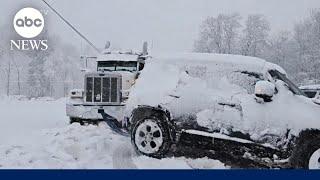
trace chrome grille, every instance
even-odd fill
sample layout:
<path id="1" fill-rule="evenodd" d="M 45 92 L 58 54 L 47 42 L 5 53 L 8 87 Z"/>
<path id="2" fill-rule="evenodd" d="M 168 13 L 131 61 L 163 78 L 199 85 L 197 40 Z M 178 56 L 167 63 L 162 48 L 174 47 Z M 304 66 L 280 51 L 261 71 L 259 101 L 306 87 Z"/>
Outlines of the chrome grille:
<path id="1" fill-rule="evenodd" d="M 121 76 L 116 75 L 112 74 L 99 74 L 97 75 L 87 75 L 85 79 L 85 91 L 86 93 L 85 100 L 87 103 L 100 104 L 119 104 L 121 101 Z"/>

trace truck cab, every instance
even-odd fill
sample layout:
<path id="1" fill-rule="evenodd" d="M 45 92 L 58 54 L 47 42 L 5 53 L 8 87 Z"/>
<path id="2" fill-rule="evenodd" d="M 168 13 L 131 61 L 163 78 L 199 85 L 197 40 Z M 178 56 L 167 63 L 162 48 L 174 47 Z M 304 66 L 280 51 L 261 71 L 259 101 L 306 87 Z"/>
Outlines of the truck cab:
<path id="1" fill-rule="evenodd" d="M 128 99 L 130 89 L 135 82 L 135 81 L 138 77 L 140 72 L 144 67 L 145 61 L 145 57 L 142 57 L 141 54 L 130 52 L 115 52 L 117 53 L 112 52 L 108 52 L 103 55 L 97 58 L 97 72 L 99 73 L 103 73 L 110 74 L 110 73 L 121 76 L 121 85 L 120 83 L 121 91 L 121 101 L 124 102 Z"/>
<path id="2" fill-rule="evenodd" d="M 90 123 L 96 123 L 103 119 L 98 112 L 98 109 L 104 109 L 109 116 L 122 122 L 123 120 L 123 111 L 130 92 L 130 88 L 134 85 L 135 81 L 139 76 L 140 72 L 144 67 L 145 61 L 147 57 L 147 53 L 138 53 L 131 51 L 121 52 L 123 51 L 106 51 L 97 57 L 95 57 L 97 66 L 95 70 L 86 70 L 84 77 L 84 89 L 75 89 L 70 91 L 70 96 L 67 101 L 66 108 L 66 113 L 70 118 L 70 123 L 77 122 L 82 124 L 87 122 Z"/>

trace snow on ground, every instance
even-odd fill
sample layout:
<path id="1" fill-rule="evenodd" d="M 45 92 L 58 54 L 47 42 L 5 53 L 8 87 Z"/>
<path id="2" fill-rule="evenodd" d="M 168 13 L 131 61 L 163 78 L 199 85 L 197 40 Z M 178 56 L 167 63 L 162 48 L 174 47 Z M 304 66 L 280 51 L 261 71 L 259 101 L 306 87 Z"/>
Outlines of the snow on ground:
<path id="1" fill-rule="evenodd" d="M 212 168 L 217 169 L 226 168 L 221 162 L 207 158 L 193 159 L 185 158 L 181 157 L 177 158 L 166 158 L 161 160 L 137 155 L 133 150 L 130 143 L 130 139 L 116 134 L 109 129 L 103 122 L 98 126 L 81 126 L 77 124 L 68 125 L 68 119 L 65 114 L 65 99 L 55 100 L 47 99 L 31 100 L 2 97 L 0 97 L 0 168 L 93 168 L 127 168 L 169 169 L 174 168 L 185 169 L 196 168 Z"/>
<path id="2" fill-rule="evenodd" d="M 16 144 L 25 143 L 29 144 L 32 143 L 38 134 L 33 134 L 43 129 L 53 128 L 58 127 L 62 127 L 66 126 L 68 121 L 65 115 L 64 111 L 65 103 L 64 99 L 53 101 L 49 99 L 29 100 L 22 98 L 11 97 L 9 98 L 0 96 L 0 140 L 1 143 L 9 143 Z"/>

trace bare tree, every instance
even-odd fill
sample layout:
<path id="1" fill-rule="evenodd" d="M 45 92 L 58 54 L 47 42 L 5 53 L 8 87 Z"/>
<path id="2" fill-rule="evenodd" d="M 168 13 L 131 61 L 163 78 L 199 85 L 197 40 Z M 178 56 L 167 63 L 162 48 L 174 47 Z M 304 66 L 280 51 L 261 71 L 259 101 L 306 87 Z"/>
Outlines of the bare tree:
<path id="1" fill-rule="evenodd" d="M 309 17 L 305 18 L 304 20 L 299 23 L 295 25 L 294 32 L 294 38 L 298 46 L 297 53 L 298 51 L 298 57 L 300 70 L 306 74 L 307 74 L 307 79 L 304 81 L 309 81 L 315 79 L 320 79 L 320 69 L 319 71 L 320 65 L 320 10 L 312 10 Z"/>
<path id="2" fill-rule="evenodd" d="M 236 42 L 238 34 L 238 30 L 241 26 L 240 22 L 239 22 L 241 18 L 239 14 L 221 14 L 216 17 L 209 17 L 204 21 L 200 27 L 200 32 L 199 39 L 195 43 L 195 51 L 199 52 L 214 53 L 218 53 L 231 54 L 236 51 Z"/>
<path id="3" fill-rule="evenodd" d="M 238 14 L 233 14 L 229 15 L 225 15 L 224 18 L 225 19 L 223 28 L 224 32 L 225 46 L 225 52 L 226 54 L 230 54 L 235 53 L 236 49 L 237 49 L 236 44 L 237 44 L 238 30 L 241 26 L 240 22 L 239 21 L 241 20 L 241 16 Z"/>
<path id="4" fill-rule="evenodd" d="M 21 71 L 21 67 L 19 66 L 18 65 L 14 58 L 14 55 L 13 57 L 12 61 L 13 59 L 13 64 L 16 70 L 17 74 L 17 79 L 18 93 L 16 94 L 21 95 L 21 77 L 20 79 Z"/>
<path id="5" fill-rule="evenodd" d="M 245 24 L 245 28 L 243 31 L 243 36 L 241 42 L 241 54 L 243 55 L 250 56 L 259 57 L 263 48 L 266 44 L 267 40 L 270 30 L 270 25 L 269 23 L 263 15 L 257 14 L 253 14 L 255 15 L 249 15 L 247 19 Z"/>
<path id="6" fill-rule="evenodd" d="M 289 57 L 291 52 L 290 51 L 291 37 L 291 36 L 290 32 L 286 31 L 281 31 L 269 39 L 269 47 L 271 51 L 271 52 L 267 53 L 270 54 L 272 61 L 273 62 L 280 65 L 281 66 L 285 66 L 287 61 Z"/>
<path id="7" fill-rule="evenodd" d="M 7 76 L 7 86 L 6 84 L 7 92 L 6 93 L 8 97 L 10 94 L 10 82 L 11 68 L 11 62 L 9 58 L 7 68 L 5 68 L 5 69 Z"/>

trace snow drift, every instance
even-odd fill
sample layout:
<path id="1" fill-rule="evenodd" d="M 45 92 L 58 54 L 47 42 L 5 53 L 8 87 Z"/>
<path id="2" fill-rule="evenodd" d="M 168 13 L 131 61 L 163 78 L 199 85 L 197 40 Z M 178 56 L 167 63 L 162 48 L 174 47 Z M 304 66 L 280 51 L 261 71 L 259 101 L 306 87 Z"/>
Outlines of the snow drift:
<path id="1" fill-rule="evenodd" d="M 68 118 L 65 114 L 65 99 L 54 100 L 49 98 L 45 98 L 29 100 L 23 97 L 0 97 L 0 168 L 9 169 L 14 168 L 25 169 L 37 168 L 70 169 L 81 168 L 90 169 L 95 168 L 112 169 L 127 168 L 125 169 L 140 168 L 151 168 L 155 169 L 164 168 L 188 169 L 193 168 L 211 168 L 216 169 L 227 168 L 219 161 L 206 158 L 193 159 L 185 158 L 165 158 L 160 160 L 137 155 L 131 146 L 130 139 L 114 133 L 104 122 L 97 126 L 90 125 L 86 126 L 81 126 L 78 124 L 68 124 Z"/>

